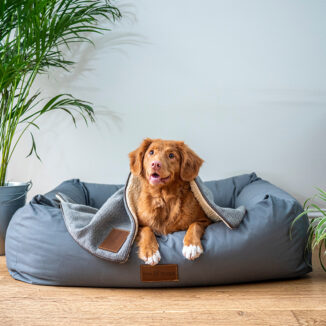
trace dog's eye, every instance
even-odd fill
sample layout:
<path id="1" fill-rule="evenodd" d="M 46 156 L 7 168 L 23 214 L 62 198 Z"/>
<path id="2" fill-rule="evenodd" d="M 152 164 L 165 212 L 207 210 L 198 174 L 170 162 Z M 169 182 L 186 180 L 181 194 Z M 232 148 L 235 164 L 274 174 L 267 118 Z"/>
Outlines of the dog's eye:
<path id="1" fill-rule="evenodd" d="M 155 154 L 154 153 L 154 150 L 150 150 L 149 153 L 151 155 Z"/>
<path id="2" fill-rule="evenodd" d="M 170 159 L 174 158 L 176 156 L 172 153 L 170 153 L 169 156 Z"/>

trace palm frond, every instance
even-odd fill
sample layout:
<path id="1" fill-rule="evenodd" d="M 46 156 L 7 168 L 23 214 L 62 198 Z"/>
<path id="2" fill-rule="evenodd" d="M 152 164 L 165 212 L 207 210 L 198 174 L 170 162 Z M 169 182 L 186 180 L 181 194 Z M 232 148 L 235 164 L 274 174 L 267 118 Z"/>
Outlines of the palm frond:
<path id="1" fill-rule="evenodd" d="M 91 35 L 104 33 L 110 29 L 102 26 L 102 22 L 113 22 L 121 17 L 120 11 L 107 0 L 1 0 L 0 5 L 0 151 L 1 155 L 0 176 L 0 186 L 4 184 L 8 164 L 17 145 L 24 133 L 32 126 L 39 128 L 36 120 L 41 116 L 51 111 L 60 110 L 68 114 L 75 125 L 77 116 L 82 117 L 86 124 L 94 121 L 94 112 L 91 103 L 75 98 L 70 94 L 60 94 L 47 101 L 43 107 L 39 108 L 41 101 L 39 92 L 30 96 L 30 91 L 37 75 L 48 72 L 52 68 L 63 69 L 67 71 L 73 66 L 74 61 L 66 59 L 64 50 L 73 43 L 80 42 L 92 42 Z M 28 156 L 34 154 L 38 157 L 35 139 L 31 132 L 32 146 Z M 17 140 L 13 141 L 18 124 L 24 124 L 24 129 L 18 136 Z"/>
<path id="2" fill-rule="evenodd" d="M 31 137 L 32 141 L 32 145 L 31 149 L 29 153 L 26 157 L 28 157 L 32 155 L 34 152 L 36 156 L 41 162 L 41 159 L 37 152 L 35 140 L 33 134 L 30 132 Z"/>

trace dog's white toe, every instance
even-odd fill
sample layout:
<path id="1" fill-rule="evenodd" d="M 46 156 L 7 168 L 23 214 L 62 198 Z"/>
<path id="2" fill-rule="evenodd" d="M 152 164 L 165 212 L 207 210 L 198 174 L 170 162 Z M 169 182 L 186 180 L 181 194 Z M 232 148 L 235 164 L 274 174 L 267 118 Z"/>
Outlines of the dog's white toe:
<path id="1" fill-rule="evenodd" d="M 182 252 L 185 258 L 190 259 L 188 260 L 193 260 L 197 258 L 203 253 L 203 249 L 200 246 L 196 245 L 190 245 L 188 246 L 184 245 L 183 248 Z"/>
<path id="2" fill-rule="evenodd" d="M 157 250 L 154 254 L 153 256 L 149 257 L 144 259 L 145 264 L 152 265 L 157 265 L 161 258 L 160 252 Z"/>

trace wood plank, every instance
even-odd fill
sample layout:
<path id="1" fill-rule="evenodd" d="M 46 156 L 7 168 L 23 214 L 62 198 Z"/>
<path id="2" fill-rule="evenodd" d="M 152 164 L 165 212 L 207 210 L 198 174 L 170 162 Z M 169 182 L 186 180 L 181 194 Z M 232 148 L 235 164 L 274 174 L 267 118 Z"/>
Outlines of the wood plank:
<path id="1" fill-rule="evenodd" d="M 314 272 L 307 276 L 299 279 L 223 286 L 168 289 L 124 289 L 61 287 L 31 285 L 13 280 L 7 270 L 4 257 L 0 257 L 0 284 L 1 288 L 0 303 L 0 325 L 10 326 L 22 325 L 26 326 L 51 325 L 101 325 L 105 324 L 116 325 L 158 325 L 167 324 L 182 325 L 186 324 L 208 325 L 326 325 L 326 274 L 318 267 Z"/>

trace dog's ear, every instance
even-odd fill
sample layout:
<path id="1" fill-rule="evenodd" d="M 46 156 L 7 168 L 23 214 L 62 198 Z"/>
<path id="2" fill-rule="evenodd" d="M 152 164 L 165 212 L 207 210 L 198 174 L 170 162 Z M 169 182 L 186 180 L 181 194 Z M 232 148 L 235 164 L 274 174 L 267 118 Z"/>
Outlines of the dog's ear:
<path id="1" fill-rule="evenodd" d="M 135 175 L 139 175 L 142 173 L 143 165 L 143 161 L 144 155 L 146 151 L 152 142 L 152 139 L 148 138 L 146 138 L 137 149 L 130 153 L 129 154 L 130 164 L 130 168 L 131 172 Z"/>
<path id="2" fill-rule="evenodd" d="M 192 150 L 185 144 L 181 141 L 178 145 L 181 157 L 181 163 L 180 176 L 183 181 L 191 181 L 195 179 L 199 172 L 199 170 L 204 161 Z"/>

